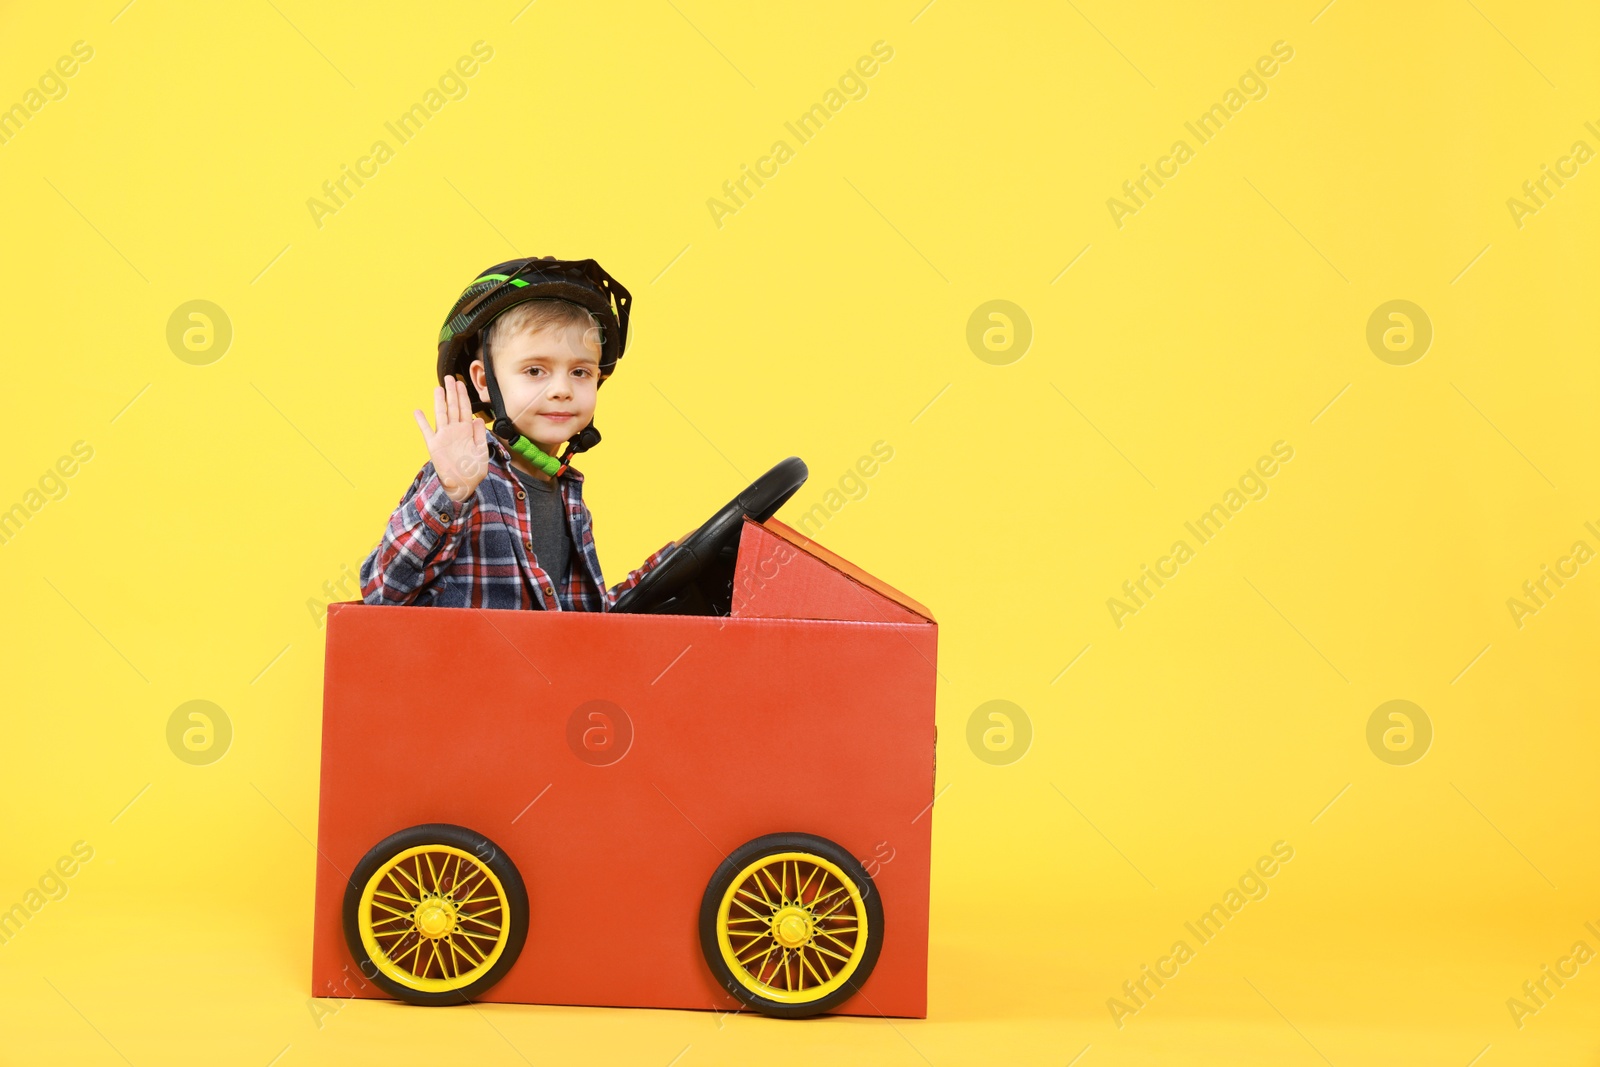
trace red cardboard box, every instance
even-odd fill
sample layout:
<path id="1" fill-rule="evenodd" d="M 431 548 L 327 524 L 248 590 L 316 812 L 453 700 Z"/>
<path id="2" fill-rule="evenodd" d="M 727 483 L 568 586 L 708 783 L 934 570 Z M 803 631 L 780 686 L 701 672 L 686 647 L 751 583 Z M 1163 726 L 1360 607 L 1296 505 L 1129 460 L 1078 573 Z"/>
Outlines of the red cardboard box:
<path id="1" fill-rule="evenodd" d="M 491 838 L 515 865 L 528 890 L 528 937 L 516 964 L 477 999 L 494 1002 L 735 1010 L 741 1005 L 716 983 L 702 953 L 696 921 L 709 878 L 730 851 L 766 833 L 801 831 L 836 842 L 864 863 L 883 902 L 883 948 L 861 991 L 832 1010 L 842 1014 L 925 1017 L 934 750 L 936 624 L 925 608 L 775 520 L 743 527 L 730 617 L 509 611 L 335 604 L 328 614 L 312 985 L 313 996 L 385 997 L 357 968 L 342 928 L 342 905 L 350 873 L 368 850 L 391 833 L 424 823 L 455 823 Z M 584 738 L 592 707 L 607 708 L 606 755 L 597 758 Z"/>

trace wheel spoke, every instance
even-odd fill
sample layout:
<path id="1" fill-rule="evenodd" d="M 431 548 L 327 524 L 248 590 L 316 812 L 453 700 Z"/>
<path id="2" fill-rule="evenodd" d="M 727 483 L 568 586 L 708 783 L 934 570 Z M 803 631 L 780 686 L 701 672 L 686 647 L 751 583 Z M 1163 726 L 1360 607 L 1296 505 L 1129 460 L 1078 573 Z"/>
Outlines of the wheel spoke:
<path id="1" fill-rule="evenodd" d="M 748 912 L 757 919 L 764 922 L 769 920 L 769 916 L 764 916 L 749 905 L 740 900 L 736 897 L 732 898 L 731 903 L 736 904 Z"/>
<path id="2" fill-rule="evenodd" d="M 420 951 L 425 941 L 419 937 L 415 944 L 409 949 L 398 957 L 391 955 L 390 960 L 398 967 L 403 965 L 405 959 L 415 953 L 419 962 L 421 959 Z M 413 973 L 417 973 L 414 965 L 411 969 Z"/>
<path id="3" fill-rule="evenodd" d="M 775 909 L 777 907 L 768 895 L 760 877 L 761 869 L 758 869 L 749 881 L 745 883 L 746 886 L 753 882 L 763 902 L 767 904 Z M 740 892 L 750 897 L 750 894 L 741 886 Z"/>
<path id="4" fill-rule="evenodd" d="M 811 965 L 803 951 L 799 953 L 799 959 L 803 969 L 810 970 L 817 986 L 824 984 L 824 980 Z"/>
<path id="5" fill-rule="evenodd" d="M 408 919 L 411 917 L 410 913 L 393 908 L 376 900 L 371 901 L 373 908 L 379 908 L 389 912 L 393 915 Z"/>
<path id="6" fill-rule="evenodd" d="M 387 931 L 374 931 L 374 936 L 378 941 L 378 946 L 383 953 L 392 959 L 396 950 L 403 944 L 407 943 L 408 939 L 415 935 L 415 931 L 410 928 L 405 928 Z M 382 942 L 386 938 L 393 939 L 388 946 L 384 946 Z"/>
<path id="7" fill-rule="evenodd" d="M 816 917 L 819 922 L 833 917 L 844 907 L 852 902 L 851 898 L 847 895 L 825 913 L 821 914 Z M 845 916 L 840 916 L 840 918 L 845 918 Z"/>
<path id="8" fill-rule="evenodd" d="M 449 977 L 438 950 L 438 946 L 436 941 L 429 941 L 433 961 L 439 964 L 440 976 L 441 979 Z"/>
<path id="9" fill-rule="evenodd" d="M 487 881 L 488 876 L 488 872 L 486 868 L 476 868 L 469 874 L 469 878 L 476 874 L 475 878 L 471 883 L 462 893 L 469 895 L 474 892 Z"/>
<path id="10" fill-rule="evenodd" d="M 829 967 L 826 958 L 820 954 L 817 954 L 817 960 L 823 969 L 827 976 L 828 980 L 832 981 L 833 973 Z"/>
<path id="11" fill-rule="evenodd" d="M 433 860 L 431 854 L 427 852 L 422 852 L 421 857 L 426 864 L 431 885 L 430 887 L 433 891 L 438 892 L 440 888 L 440 881 L 437 872 L 434 867 Z"/>
<path id="12" fill-rule="evenodd" d="M 478 967 L 487 961 L 487 955 L 480 947 L 470 940 L 463 939 L 461 942 L 461 949 L 466 955 L 466 950 L 470 950 L 470 953 L 475 954 L 477 958 L 473 966 Z M 467 958 L 472 959 L 471 954 Z"/>
<path id="13" fill-rule="evenodd" d="M 844 892 L 843 885 L 824 893 L 819 893 L 817 897 L 812 900 L 811 905 L 813 908 L 820 907 L 822 902 L 839 893 Z"/>
<path id="14" fill-rule="evenodd" d="M 830 956 L 842 962 L 849 963 L 849 957 L 840 955 L 813 942 L 811 947 L 815 949 L 819 953 Z"/>
<path id="15" fill-rule="evenodd" d="M 448 943 L 436 939 L 433 943 L 433 950 L 441 965 L 441 976 L 447 978 L 456 976 L 455 962 L 449 951 Z"/>
<path id="16" fill-rule="evenodd" d="M 402 863 L 396 863 L 391 871 L 391 878 L 394 873 L 398 873 L 405 876 L 412 884 L 416 889 L 419 895 L 426 895 L 417 879 L 412 876 L 411 872 L 407 871 Z M 398 879 L 393 879 L 396 885 L 401 888 L 404 888 Z"/>
<path id="17" fill-rule="evenodd" d="M 796 899 L 799 900 L 804 896 L 805 889 L 809 887 L 812 881 L 821 870 L 819 867 L 813 866 L 804 883 L 797 891 Z M 821 883 L 818 884 L 819 891 L 821 887 Z"/>
<path id="18" fill-rule="evenodd" d="M 848 953 L 853 953 L 855 949 L 855 944 L 847 942 L 827 932 L 819 932 L 820 936 L 826 936 L 833 940 L 840 949 Z M 823 946 L 814 939 L 811 946 L 821 951 Z"/>
<path id="19" fill-rule="evenodd" d="M 764 904 L 771 910 L 776 910 L 777 905 L 764 895 L 764 890 L 760 896 L 741 887 L 736 892 L 735 897 L 742 896 L 750 900 Z M 763 888 L 758 885 L 758 890 Z"/>
<path id="20" fill-rule="evenodd" d="M 414 909 L 418 902 L 412 899 L 407 895 L 403 893 L 394 893 L 381 889 L 377 889 L 373 891 L 375 896 L 383 896 L 410 905 Z"/>
<path id="21" fill-rule="evenodd" d="M 408 903 L 415 905 L 420 901 L 411 895 L 406 886 L 396 875 L 395 870 L 391 869 L 386 873 L 384 881 L 391 887 L 392 892 L 377 890 L 391 896 L 397 895 Z"/>
<path id="22" fill-rule="evenodd" d="M 779 894 L 780 900 L 784 899 L 783 889 L 781 884 L 772 878 L 771 867 L 763 867 L 758 869 L 757 874 L 758 885 L 759 883 L 759 877 L 764 874 L 769 882 L 771 882 Z"/>
<path id="23" fill-rule="evenodd" d="M 467 969 L 469 972 L 475 970 L 480 966 L 480 962 L 475 960 L 459 947 L 455 943 L 453 939 L 447 942 L 453 954 L 458 955 L 467 962 Z M 458 966 L 457 971 L 458 977 L 461 972 Z"/>
<path id="24" fill-rule="evenodd" d="M 759 955 L 763 957 L 770 954 L 776 942 L 768 942 L 764 939 L 748 944 L 737 950 L 735 958 L 742 966 L 746 966 Z M 741 957 L 739 954 L 761 946 L 763 944 L 769 944 L 765 953 L 753 953 L 747 957 Z"/>
<path id="25" fill-rule="evenodd" d="M 749 965 L 744 965 L 747 971 L 753 975 L 758 982 L 765 982 L 763 975 L 768 961 L 773 953 L 778 947 L 774 941 L 756 963 L 755 971 L 750 971 Z"/>
<path id="26" fill-rule="evenodd" d="M 458 907 L 463 907 L 468 905 L 490 901 L 499 902 L 501 898 L 496 894 L 489 895 L 458 901 L 456 903 Z"/>

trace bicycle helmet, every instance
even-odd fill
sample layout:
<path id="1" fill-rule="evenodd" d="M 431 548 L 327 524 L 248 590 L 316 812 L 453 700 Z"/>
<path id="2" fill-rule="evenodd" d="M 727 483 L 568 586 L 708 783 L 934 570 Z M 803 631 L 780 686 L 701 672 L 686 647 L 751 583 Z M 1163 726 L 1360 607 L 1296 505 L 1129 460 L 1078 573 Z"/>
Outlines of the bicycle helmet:
<path id="1" fill-rule="evenodd" d="M 560 460 L 546 454 L 517 430 L 506 414 L 487 342 L 489 325 L 505 311 L 530 299 L 561 298 L 589 310 L 599 322 L 601 337 L 600 384 L 610 375 L 625 351 L 632 295 L 594 260 L 566 261 L 547 256 L 522 258 L 494 265 L 474 279 L 463 291 L 451 309 L 439 334 L 437 376 L 441 385 L 453 374 L 470 383 L 469 367 L 475 359 L 483 359 L 490 398 L 487 403 L 469 388 L 474 412 L 487 411 L 493 416 L 493 431 L 510 447 L 552 476 L 559 476 L 572 456 L 597 444 L 601 436 L 592 421 L 569 440 Z"/>

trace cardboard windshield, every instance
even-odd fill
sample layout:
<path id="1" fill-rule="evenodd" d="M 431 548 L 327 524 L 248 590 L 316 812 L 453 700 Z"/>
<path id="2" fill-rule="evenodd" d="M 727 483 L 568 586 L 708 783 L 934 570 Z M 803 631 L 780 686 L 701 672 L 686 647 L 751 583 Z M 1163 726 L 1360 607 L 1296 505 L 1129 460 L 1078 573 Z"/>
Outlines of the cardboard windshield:
<path id="1" fill-rule="evenodd" d="M 743 530 L 736 569 L 732 615 L 738 618 L 828 619 L 867 622 L 906 623 L 934 623 L 933 614 L 924 606 L 774 518 L 761 525 L 747 519 Z"/>

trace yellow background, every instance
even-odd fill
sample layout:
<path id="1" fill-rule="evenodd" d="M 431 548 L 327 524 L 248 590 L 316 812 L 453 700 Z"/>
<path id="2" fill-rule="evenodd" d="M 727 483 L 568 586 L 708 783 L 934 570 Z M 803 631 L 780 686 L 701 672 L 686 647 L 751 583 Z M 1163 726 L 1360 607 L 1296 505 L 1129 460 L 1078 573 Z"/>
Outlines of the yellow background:
<path id="1" fill-rule="evenodd" d="M 79 39 L 95 54 L 0 152 L 8 412 L 0 507 L 12 506 L 79 439 L 95 454 L 0 552 L 7 619 L 0 907 L 10 907 L 79 839 L 95 854 L 0 952 L 0 1061 L 83 1064 L 437 1062 L 1238 1064 L 1581 1064 L 1600 1056 L 1600 964 L 1590 963 L 1519 1029 L 1505 1003 L 1600 922 L 1594 715 L 1600 568 L 1590 563 L 1519 629 L 1505 603 L 1600 521 L 1593 441 L 1598 164 L 1590 163 L 1519 229 L 1505 203 L 1600 122 L 1596 15 L 1583 5 L 1472 1 L 1190 5 L 900 3 L 770 8 L 714 2 L 318 6 L 295 0 L 219 5 L 108 1 L 0 12 L 0 104 L 19 99 Z M 784 455 L 802 455 L 813 477 L 782 516 L 794 521 L 881 439 L 895 455 L 820 531 L 819 540 L 932 607 L 943 627 L 929 1019 L 786 1022 L 698 1013 L 501 1006 L 445 1011 L 307 1000 L 323 636 L 308 605 L 364 557 L 425 455 L 410 410 L 428 401 L 438 324 L 459 289 L 487 264 L 528 254 L 597 258 L 636 294 L 634 342 L 599 405 L 606 442 L 583 462 L 605 570 L 613 581 Z M 1296 451 L 1255 500 L 1119 630 L 1105 605 L 1279 439 Z M 1280 839 L 1296 852 L 1254 901 L 1120 1029 L 1106 1005 Z M 494 57 L 320 229 L 305 206 L 480 39 Z M 1369 315 L 1394 298 L 1420 304 L 1435 328 L 1431 350 L 1407 367 L 1380 362 L 1364 340 Z M 167 717 L 192 698 L 219 704 L 235 728 L 223 760 L 190 767 L 166 747 Z M 1392 767 L 1367 748 L 1367 718 L 1391 698 L 1423 707 L 1436 733 L 1423 760 Z M 235 333 L 223 359 L 195 367 L 167 347 L 168 316 L 194 298 L 222 306 Z M 968 716 L 993 698 L 1019 704 L 1035 733 L 1023 759 L 995 767 L 967 747 Z M 1023 307 L 1035 336 L 1021 360 L 992 366 L 967 347 L 968 316 L 994 298 Z M 1295 53 L 1208 145 L 1183 130 L 1280 39 Z M 808 144 L 783 130 L 880 39 L 895 53 Z M 1119 229 L 1105 203 L 1182 136 L 1196 156 Z M 705 202 L 782 137 L 796 155 L 719 229 Z M 466 675 L 439 680 L 442 702 L 486 699 Z"/>

